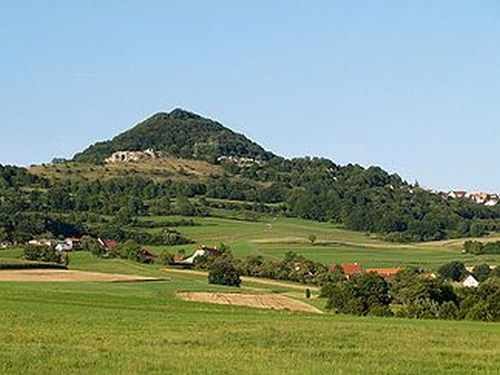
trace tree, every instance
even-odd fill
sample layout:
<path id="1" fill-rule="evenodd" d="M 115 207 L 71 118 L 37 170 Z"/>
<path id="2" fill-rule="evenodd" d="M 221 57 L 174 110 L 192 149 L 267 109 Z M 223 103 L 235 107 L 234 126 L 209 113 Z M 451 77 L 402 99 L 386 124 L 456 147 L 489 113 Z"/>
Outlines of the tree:
<path id="1" fill-rule="evenodd" d="M 474 267 L 472 273 L 476 279 L 480 282 L 482 282 L 486 280 L 490 276 L 491 272 L 490 266 L 487 264 L 481 264 Z"/>
<path id="2" fill-rule="evenodd" d="M 441 266 L 438 270 L 439 275 L 446 280 L 459 281 L 466 277 L 468 273 L 463 263 L 456 261 L 454 261 Z"/>
<path id="3" fill-rule="evenodd" d="M 240 274 L 239 270 L 234 266 L 232 256 L 224 255 L 216 258 L 211 265 L 209 269 L 208 282 L 211 284 L 215 284 L 222 285 L 239 287 L 241 283 Z"/>
<path id="4" fill-rule="evenodd" d="M 311 244 L 314 245 L 317 239 L 317 236 L 314 234 L 310 234 L 308 238 Z"/>
<path id="5" fill-rule="evenodd" d="M 64 264 L 67 262 L 63 253 L 59 252 L 52 248 L 47 246 L 41 246 L 27 245 L 24 249 L 24 259 L 31 261 L 37 261 L 53 263 Z"/>
<path id="6" fill-rule="evenodd" d="M 328 297 L 327 308 L 334 310 L 339 313 L 359 315 L 372 315 L 385 316 L 392 315 L 390 308 L 391 297 L 389 291 L 389 286 L 383 278 L 374 273 L 361 274 L 343 283 L 338 283 L 327 290 L 329 294 Z"/>
<path id="7" fill-rule="evenodd" d="M 176 200 L 176 209 L 178 214 L 181 215 L 187 216 L 191 216 L 195 215 L 196 211 L 196 209 L 186 196 L 178 196 Z"/>
<path id="8" fill-rule="evenodd" d="M 81 247 L 83 251 L 87 251 L 91 253 L 96 256 L 100 257 L 104 255 L 106 252 L 105 250 L 99 243 L 96 239 L 90 236 L 83 236 L 81 239 Z"/>

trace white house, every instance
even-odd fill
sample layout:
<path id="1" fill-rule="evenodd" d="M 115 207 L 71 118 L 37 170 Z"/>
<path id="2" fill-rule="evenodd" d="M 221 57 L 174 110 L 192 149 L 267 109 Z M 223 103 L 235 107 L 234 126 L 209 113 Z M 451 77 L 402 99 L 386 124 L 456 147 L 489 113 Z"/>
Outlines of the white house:
<path id="1" fill-rule="evenodd" d="M 478 281 L 474 276 L 470 275 L 462 282 L 462 286 L 470 288 L 475 288 L 479 286 L 479 282 Z"/>

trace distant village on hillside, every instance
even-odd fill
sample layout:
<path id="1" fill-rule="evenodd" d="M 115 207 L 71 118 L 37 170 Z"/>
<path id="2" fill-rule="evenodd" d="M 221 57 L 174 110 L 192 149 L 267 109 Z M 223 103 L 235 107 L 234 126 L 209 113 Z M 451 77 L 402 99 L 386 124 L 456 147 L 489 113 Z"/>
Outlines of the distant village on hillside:
<path id="1" fill-rule="evenodd" d="M 441 192 L 439 194 L 447 198 L 458 199 L 468 199 L 478 204 L 479 204 L 491 207 L 496 206 L 500 201 L 500 194 L 496 194 L 481 192 L 452 191 L 447 193 Z"/>

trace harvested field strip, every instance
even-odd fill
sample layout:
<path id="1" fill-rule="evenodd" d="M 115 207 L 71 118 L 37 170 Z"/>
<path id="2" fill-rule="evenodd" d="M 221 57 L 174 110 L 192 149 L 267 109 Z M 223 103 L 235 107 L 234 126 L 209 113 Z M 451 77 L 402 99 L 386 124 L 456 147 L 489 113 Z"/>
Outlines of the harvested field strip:
<path id="1" fill-rule="evenodd" d="M 177 293 L 180 298 L 186 301 L 228 305 L 249 307 L 262 309 L 285 310 L 289 311 L 322 314 L 320 310 L 306 303 L 289 298 L 285 296 L 273 294 L 254 294 L 223 293 L 193 292 L 187 293 Z"/>
<path id="2" fill-rule="evenodd" d="M 102 282 L 133 282 L 158 281 L 163 279 L 131 275 L 113 274 L 91 272 L 58 270 L 10 270 L 8 271 L 0 271 L 0 281 L 29 282 Z"/>

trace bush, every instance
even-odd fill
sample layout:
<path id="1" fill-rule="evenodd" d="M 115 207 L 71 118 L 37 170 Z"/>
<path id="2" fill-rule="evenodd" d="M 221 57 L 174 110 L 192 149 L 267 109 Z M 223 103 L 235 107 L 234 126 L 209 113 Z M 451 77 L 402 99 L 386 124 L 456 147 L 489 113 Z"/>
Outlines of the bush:
<path id="1" fill-rule="evenodd" d="M 468 273 L 463 263 L 454 261 L 441 266 L 438 270 L 439 275 L 444 279 L 449 280 L 455 281 L 459 281 L 466 277 Z"/>
<path id="2" fill-rule="evenodd" d="M 52 248 L 47 246 L 39 246 L 27 245 L 24 249 L 24 259 L 31 261 L 37 261 L 53 263 L 62 264 L 67 264 L 68 260 L 64 253 L 59 252 Z"/>
<path id="3" fill-rule="evenodd" d="M 84 236 L 81 240 L 81 248 L 83 251 L 87 251 L 91 253 L 96 256 L 101 257 L 105 255 L 106 251 L 99 243 L 95 238 L 88 236 Z"/>
<path id="4" fill-rule="evenodd" d="M 389 291 L 389 286 L 383 278 L 373 273 L 362 274 L 342 283 L 337 283 L 333 286 L 323 288 L 323 293 L 328 293 L 327 308 L 334 310 L 339 313 L 359 315 L 373 315 L 386 316 L 391 315 L 389 307 L 391 301 L 391 297 Z"/>
<path id="5" fill-rule="evenodd" d="M 211 265 L 209 270 L 208 281 L 211 284 L 215 284 L 222 285 L 239 287 L 241 283 L 240 273 L 233 263 L 233 259 L 230 255 L 225 255 L 216 258 Z"/>

